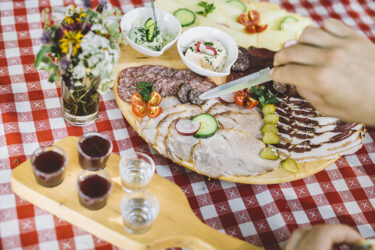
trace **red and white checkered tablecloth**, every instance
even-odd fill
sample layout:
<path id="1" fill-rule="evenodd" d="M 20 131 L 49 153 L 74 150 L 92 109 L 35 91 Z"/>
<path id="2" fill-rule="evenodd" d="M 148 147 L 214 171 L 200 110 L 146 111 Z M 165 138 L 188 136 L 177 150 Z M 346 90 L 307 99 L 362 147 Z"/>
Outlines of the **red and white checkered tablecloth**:
<path id="1" fill-rule="evenodd" d="M 155 152 L 131 129 L 118 108 L 112 93 L 105 95 L 101 100 L 99 117 L 95 124 L 83 128 L 70 126 L 63 121 L 59 97 L 61 92 L 55 85 L 47 83 L 47 73 L 35 71 L 33 64 L 35 55 L 39 48 L 42 29 L 39 12 L 45 7 L 67 5 L 73 2 L 66 0 L 30 0 L 20 1 L 0 0 L 0 248 L 7 249 L 86 249 L 96 248 L 101 249 L 114 248 L 111 245 L 25 201 L 12 192 L 10 184 L 11 169 L 27 159 L 38 146 L 52 143 L 67 136 L 79 136 L 86 132 L 97 131 L 107 134 L 113 140 L 114 152 L 124 154 L 128 150 L 143 151 L 152 155 L 157 164 L 156 170 L 158 174 L 174 182 L 183 189 L 195 214 L 205 223 L 222 232 L 269 249 L 277 249 L 286 241 L 294 229 L 318 223 L 344 223 L 359 231 L 363 237 L 375 237 L 375 131 L 371 131 L 366 134 L 363 148 L 354 155 L 345 156 L 320 173 L 295 182 L 276 185 L 245 185 L 225 182 L 207 178 L 172 163 Z M 320 25 L 326 19 L 330 17 L 341 19 L 375 42 L 375 2 L 371 0 L 272 0 L 287 10 L 311 17 Z M 141 0 L 111 0 L 112 5 L 119 6 L 125 11 L 143 4 Z"/>

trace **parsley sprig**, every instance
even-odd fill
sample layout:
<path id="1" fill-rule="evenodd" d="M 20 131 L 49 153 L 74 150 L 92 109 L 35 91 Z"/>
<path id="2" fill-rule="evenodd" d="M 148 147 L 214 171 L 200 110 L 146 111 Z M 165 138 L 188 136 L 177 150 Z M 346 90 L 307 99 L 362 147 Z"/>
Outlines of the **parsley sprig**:
<path id="1" fill-rule="evenodd" d="M 265 88 L 265 86 L 259 86 L 259 88 L 256 87 L 258 86 L 254 86 L 250 88 L 250 93 L 253 98 L 258 100 L 261 106 L 265 105 L 266 104 L 275 104 L 278 102 L 276 98 L 277 98 L 277 93 L 275 94 L 272 93 Z"/>
<path id="2" fill-rule="evenodd" d="M 138 86 L 136 88 L 137 90 L 141 90 L 139 92 L 141 95 L 144 102 L 147 102 L 151 97 L 151 93 L 155 88 L 155 87 L 152 82 L 138 82 Z"/>
<path id="3" fill-rule="evenodd" d="M 208 14 L 214 11 L 215 8 L 214 3 L 212 3 L 210 4 L 204 1 L 202 1 L 198 3 L 198 6 L 202 7 L 205 9 L 202 11 L 197 11 L 196 13 L 200 15 L 204 15 L 202 16 L 207 17 Z"/>

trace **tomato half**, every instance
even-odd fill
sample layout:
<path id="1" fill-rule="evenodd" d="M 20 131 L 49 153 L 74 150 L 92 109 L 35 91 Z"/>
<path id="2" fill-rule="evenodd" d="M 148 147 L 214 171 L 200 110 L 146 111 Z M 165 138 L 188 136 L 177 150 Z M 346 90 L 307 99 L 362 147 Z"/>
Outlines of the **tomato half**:
<path id="1" fill-rule="evenodd" d="M 132 106 L 132 110 L 135 115 L 139 117 L 143 117 L 146 116 L 147 110 L 146 112 L 146 107 L 143 105 L 137 105 L 133 104 Z"/>
<path id="2" fill-rule="evenodd" d="M 140 93 L 136 92 L 131 98 L 131 103 L 134 105 L 138 105 L 145 106 L 145 104 L 143 100 L 142 95 Z"/>
<path id="3" fill-rule="evenodd" d="M 236 104 L 239 106 L 243 106 L 246 96 L 242 95 L 234 95 L 234 99 Z"/>
<path id="4" fill-rule="evenodd" d="M 150 118 L 154 118 L 158 116 L 159 116 L 162 111 L 162 107 L 156 106 L 149 106 L 147 109 L 147 114 Z"/>
<path id="5" fill-rule="evenodd" d="M 252 24 L 246 26 L 246 31 L 253 34 L 254 33 L 260 33 L 264 31 L 268 26 L 268 25 Z"/>
<path id="6" fill-rule="evenodd" d="M 147 106 L 156 106 L 160 104 L 162 98 L 160 94 L 158 92 L 154 91 L 149 95 L 151 96 L 149 101 L 147 101 Z"/>
<path id="7" fill-rule="evenodd" d="M 256 24 L 260 23 L 260 13 L 256 10 L 251 10 L 249 11 L 248 12 L 248 17 L 249 19 L 252 24 Z"/>
<path id="8" fill-rule="evenodd" d="M 258 105 L 259 103 L 259 101 L 254 99 L 250 97 L 247 97 L 245 101 L 245 105 L 244 103 L 245 108 L 248 108 L 249 109 L 254 107 Z"/>

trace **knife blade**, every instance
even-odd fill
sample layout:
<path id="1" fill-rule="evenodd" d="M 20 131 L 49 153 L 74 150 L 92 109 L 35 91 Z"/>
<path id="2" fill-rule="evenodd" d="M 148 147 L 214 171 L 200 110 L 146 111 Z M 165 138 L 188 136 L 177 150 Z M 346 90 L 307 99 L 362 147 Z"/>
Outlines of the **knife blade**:
<path id="1" fill-rule="evenodd" d="M 226 94 L 233 93 L 240 90 L 254 86 L 260 84 L 270 81 L 271 81 L 270 73 L 271 69 L 268 67 L 257 72 L 227 83 L 214 88 L 201 94 L 199 97 L 202 100 L 214 98 L 222 96 Z"/>

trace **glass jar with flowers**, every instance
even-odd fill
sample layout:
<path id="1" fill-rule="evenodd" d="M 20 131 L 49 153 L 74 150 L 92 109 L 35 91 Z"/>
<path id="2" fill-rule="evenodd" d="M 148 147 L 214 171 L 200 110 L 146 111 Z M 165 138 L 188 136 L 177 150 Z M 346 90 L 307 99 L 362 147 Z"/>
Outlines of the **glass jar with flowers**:
<path id="1" fill-rule="evenodd" d="M 113 69 L 119 57 L 119 43 L 122 38 L 122 34 L 119 30 L 118 17 L 120 13 L 117 9 L 107 10 L 104 5 L 103 1 L 99 1 L 99 6 L 94 10 L 87 8 L 85 9 L 71 5 L 66 8 L 65 16 L 60 22 L 56 23 L 50 18 L 48 9 L 42 11 L 42 20 L 44 23 L 44 29 L 42 39 L 43 44 L 37 55 L 35 62 L 35 67 L 44 70 L 50 71 L 49 82 L 61 82 L 61 96 L 64 120 L 74 125 L 81 126 L 87 125 L 95 120 L 98 115 L 100 95 L 106 93 L 112 86 L 115 75 Z"/>

